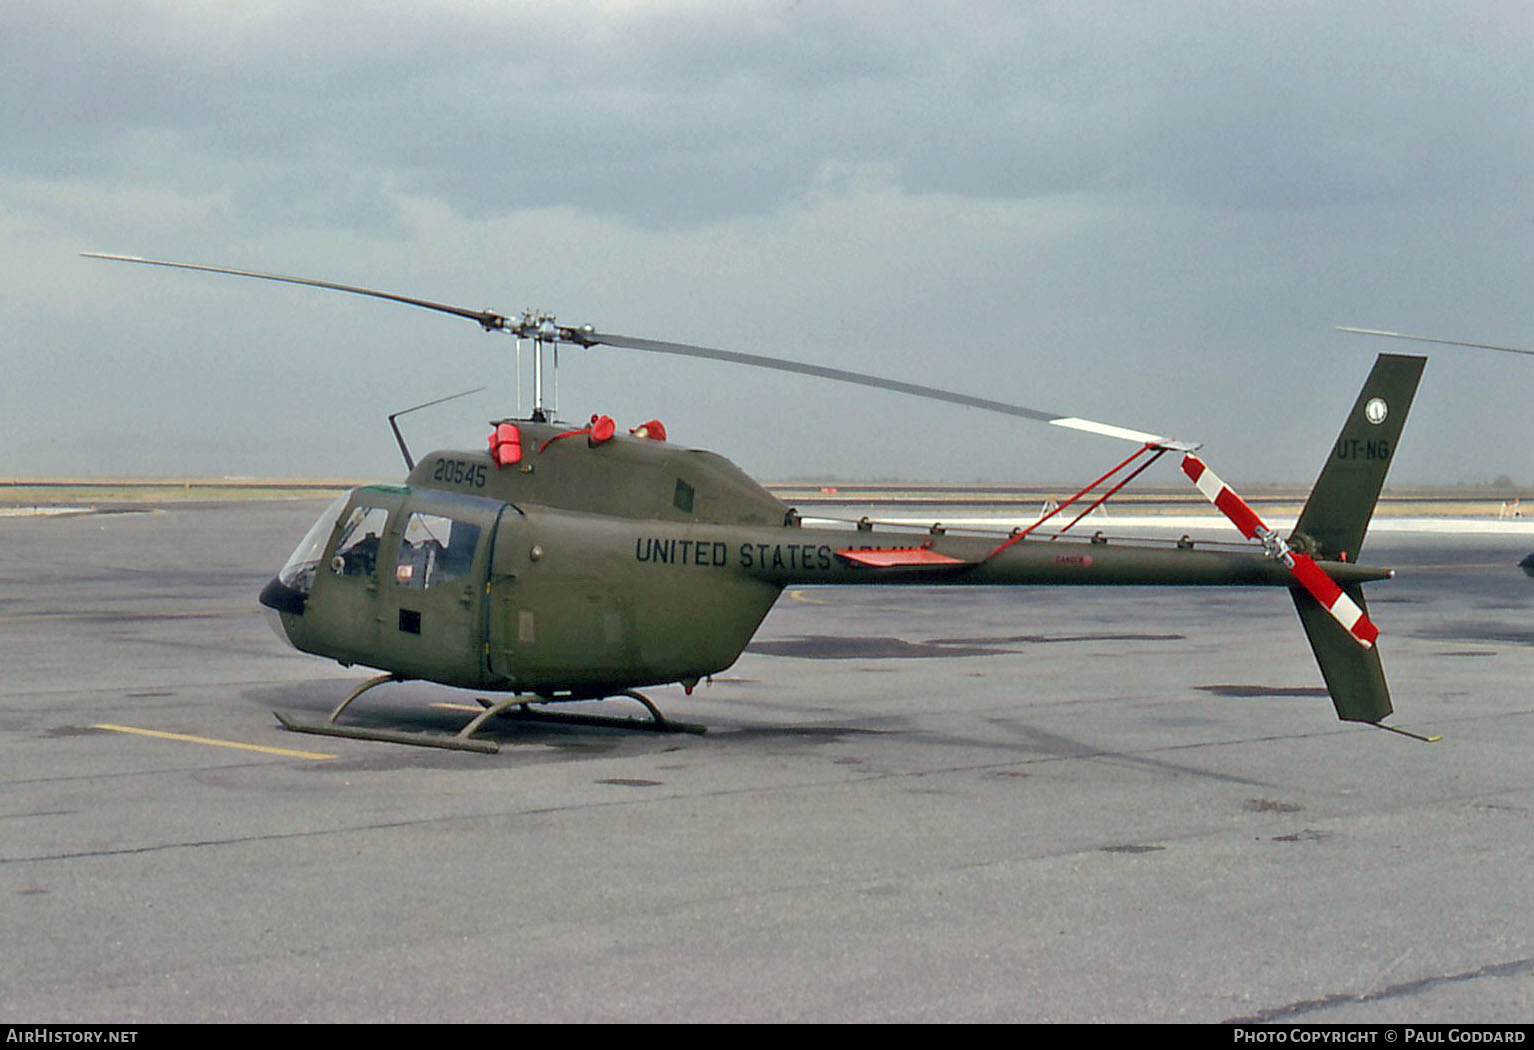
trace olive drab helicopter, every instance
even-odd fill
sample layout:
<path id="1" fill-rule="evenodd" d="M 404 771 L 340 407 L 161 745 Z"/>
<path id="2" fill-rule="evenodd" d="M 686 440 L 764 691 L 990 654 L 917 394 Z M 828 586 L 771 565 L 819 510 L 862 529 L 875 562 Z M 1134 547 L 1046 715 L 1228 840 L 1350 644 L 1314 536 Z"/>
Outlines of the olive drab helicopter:
<path id="1" fill-rule="evenodd" d="M 1340 718 L 1416 736 L 1381 722 L 1393 710 L 1360 585 L 1389 578 L 1393 571 L 1359 564 L 1358 555 L 1426 359 L 1385 353 L 1375 363 L 1291 535 L 1282 538 L 1207 467 L 1192 444 L 1149 433 L 874 376 L 788 360 L 566 326 L 543 314 L 503 315 L 332 282 L 90 252 L 91 257 L 263 279 L 363 295 L 454 315 L 533 343 L 534 407 L 529 417 L 493 420 L 486 449 L 434 452 L 415 462 L 395 427 L 409 475 L 400 485 L 364 485 L 341 496 L 324 512 L 259 597 L 284 640 L 300 651 L 379 670 L 319 723 L 304 723 L 278 712 L 282 725 L 296 731 L 484 751 L 498 748 L 478 732 L 496 716 L 700 733 L 702 727 L 669 721 L 638 689 L 678 682 L 687 690 L 733 665 L 786 586 L 848 584 L 1270 586 L 1288 588 Z M 561 345 L 641 350 L 753 365 L 943 401 L 1131 442 L 1135 451 L 1076 495 L 1029 526 L 993 534 L 807 521 L 721 455 L 674 446 L 657 420 L 624 433 L 605 415 L 578 425 L 553 420 L 542 397 L 544 353 Z M 1179 453 L 1183 472 L 1260 549 L 1078 537 L 1069 529 L 1167 453 Z M 455 735 L 389 731 L 341 724 L 340 715 L 361 695 L 383 683 L 417 680 L 500 695 Z M 624 697 L 642 703 L 648 719 L 556 714 L 537 704 Z"/>

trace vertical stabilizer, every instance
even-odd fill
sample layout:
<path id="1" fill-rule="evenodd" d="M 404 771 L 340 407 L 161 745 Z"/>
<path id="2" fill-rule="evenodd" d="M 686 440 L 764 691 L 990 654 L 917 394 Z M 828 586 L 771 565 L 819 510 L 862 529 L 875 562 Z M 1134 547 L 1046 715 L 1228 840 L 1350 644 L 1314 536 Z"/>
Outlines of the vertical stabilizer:
<path id="1" fill-rule="evenodd" d="M 1328 561 L 1356 561 L 1426 361 L 1423 357 L 1382 354 L 1377 360 L 1348 417 L 1298 521 L 1290 542 L 1294 549 Z M 1393 710 L 1377 647 L 1364 648 L 1305 590 L 1292 586 L 1291 594 L 1340 719 L 1376 724 Z M 1355 584 L 1342 587 L 1360 608 L 1366 608 L 1361 589 Z"/>
<path id="2" fill-rule="evenodd" d="M 1289 590 L 1340 720 L 1376 723 L 1391 713 L 1393 709 L 1377 646 L 1366 649 L 1360 646 L 1310 594 L 1296 586 Z M 1344 588 L 1360 607 L 1365 607 L 1362 593 L 1356 585 Z"/>
<path id="3" fill-rule="evenodd" d="M 1427 359 L 1419 356 L 1380 354 L 1357 399 L 1300 516 L 1290 544 L 1296 549 L 1327 560 L 1356 561 Z"/>

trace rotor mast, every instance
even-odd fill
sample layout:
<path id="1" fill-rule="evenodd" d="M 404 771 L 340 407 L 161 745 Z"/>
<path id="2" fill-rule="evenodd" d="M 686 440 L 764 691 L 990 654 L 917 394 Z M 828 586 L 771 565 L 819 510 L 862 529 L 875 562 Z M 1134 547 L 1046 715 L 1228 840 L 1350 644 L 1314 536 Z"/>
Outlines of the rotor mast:
<path id="1" fill-rule="evenodd" d="M 520 361 L 523 340 L 531 340 L 533 352 L 533 406 L 530 418 L 536 422 L 550 422 L 557 408 L 557 394 L 558 348 L 560 343 L 571 343 L 587 347 L 593 345 L 594 329 L 590 326 L 577 327 L 560 325 L 553 315 L 526 309 L 520 316 L 505 317 L 486 311 L 477 319 L 486 331 L 501 331 L 512 335 L 517 340 L 517 356 Z M 544 375 L 545 351 L 553 353 L 553 405 L 546 400 Z"/>

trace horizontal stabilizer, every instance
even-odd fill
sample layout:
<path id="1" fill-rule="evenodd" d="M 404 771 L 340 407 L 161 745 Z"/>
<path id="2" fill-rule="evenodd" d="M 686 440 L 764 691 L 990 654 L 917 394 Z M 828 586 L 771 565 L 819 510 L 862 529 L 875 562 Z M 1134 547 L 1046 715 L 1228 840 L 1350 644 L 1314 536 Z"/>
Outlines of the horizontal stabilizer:
<path id="1" fill-rule="evenodd" d="M 902 549 L 868 550 L 845 550 L 836 552 L 838 558 L 857 566 L 873 568 L 934 569 L 952 568 L 976 563 L 967 562 L 926 548 L 908 548 Z"/>

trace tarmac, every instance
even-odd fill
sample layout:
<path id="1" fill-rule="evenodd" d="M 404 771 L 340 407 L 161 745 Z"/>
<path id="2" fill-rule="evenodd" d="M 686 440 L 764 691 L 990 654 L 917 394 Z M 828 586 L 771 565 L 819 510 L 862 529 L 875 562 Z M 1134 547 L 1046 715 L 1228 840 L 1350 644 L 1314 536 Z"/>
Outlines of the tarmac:
<path id="1" fill-rule="evenodd" d="M 324 506 L 309 500 L 177 505 L 120 513 L 0 518 L 0 882 L 6 949 L 0 956 L 0 1019 L 12 1024 L 198 1021 L 1046 1021 L 1339 1023 L 1528 1022 L 1534 1017 L 1534 699 L 1534 583 L 1516 565 L 1534 546 L 1527 536 L 1382 531 L 1364 558 L 1401 571 L 1368 592 L 1401 728 L 1445 737 L 1432 745 L 1337 721 L 1286 594 L 1266 590 L 807 588 L 786 593 L 736 667 L 686 697 L 678 687 L 648 691 L 669 716 L 709 726 L 705 736 L 658 736 L 607 729 L 518 725 L 495 729 L 499 755 L 444 752 L 283 732 L 271 709 L 319 718 L 369 674 L 292 652 L 270 632 L 254 598 Z M 472 695 L 414 683 L 377 688 L 357 702 L 359 720 L 456 729 Z"/>

